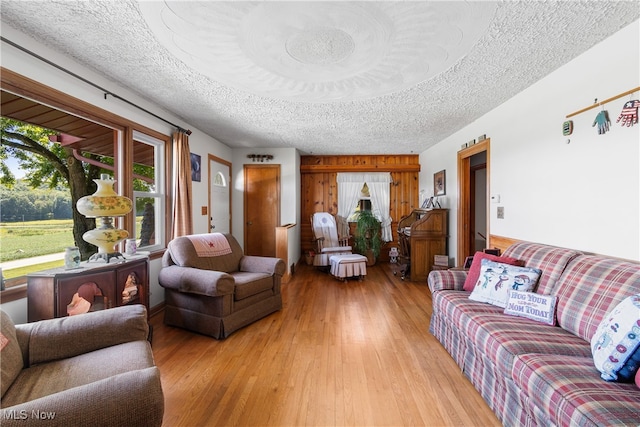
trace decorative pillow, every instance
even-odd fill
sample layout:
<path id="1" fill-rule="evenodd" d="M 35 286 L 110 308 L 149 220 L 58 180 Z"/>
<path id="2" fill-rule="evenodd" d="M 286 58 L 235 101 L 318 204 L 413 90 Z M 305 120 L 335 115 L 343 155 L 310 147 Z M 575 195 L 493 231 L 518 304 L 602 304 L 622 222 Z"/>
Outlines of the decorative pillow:
<path id="1" fill-rule="evenodd" d="M 469 291 L 473 291 L 480 275 L 481 263 L 482 259 L 488 259 L 492 261 L 513 265 L 523 265 L 521 261 L 514 258 L 497 256 L 478 251 L 474 254 L 472 263 L 463 287 L 464 290 Z"/>
<path id="2" fill-rule="evenodd" d="M 507 314 L 530 319 L 552 326 L 556 324 L 555 311 L 557 297 L 549 295 L 542 295 L 531 292 L 527 292 L 515 290 L 509 290 L 509 298 L 504 313 Z"/>
<path id="3" fill-rule="evenodd" d="M 1 394 L 3 396 L 23 369 L 23 361 L 22 352 L 18 343 L 14 324 L 10 317 L 4 312 L 0 310 L 0 354 L 1 366 L 0 387 Z"/>
<path id="4" fill-rule="evenodd" d="M 640 366 L 640 293 L 626 298 L 617 305 L 601 322 L 591 340 L 591 347 L 595 366 L 601 373 L 603 379 L 609 381 L 632 382 Z"/>
<path id="5" fill-rule="evenodd" d="M 476 285 L 469 297 L 471 300 L 489 303 L 504 308 L 506 307 L 509 294 L 509 290 L 513 290 L 530 291 L 534 289 L 541 274 L 541 270 L 532 268 L 522 267 L 496 262 L 486 259 L 482 259 L 481 264 L 480 274 Z"/>

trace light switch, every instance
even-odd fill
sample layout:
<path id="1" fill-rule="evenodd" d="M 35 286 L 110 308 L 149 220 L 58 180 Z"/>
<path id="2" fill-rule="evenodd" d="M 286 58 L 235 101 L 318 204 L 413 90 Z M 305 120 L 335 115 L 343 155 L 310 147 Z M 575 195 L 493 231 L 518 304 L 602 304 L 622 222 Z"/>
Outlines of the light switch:
<path id="1" fill-rule="evenodd" d="M 201 206 L 201 215 L 207 215 L 207 206 Z"/>
<path id="2" fill-rule="evenodd" d="M 497 207 L 497 218 L 500 219 L 504 219 L 504 207 Z"/>

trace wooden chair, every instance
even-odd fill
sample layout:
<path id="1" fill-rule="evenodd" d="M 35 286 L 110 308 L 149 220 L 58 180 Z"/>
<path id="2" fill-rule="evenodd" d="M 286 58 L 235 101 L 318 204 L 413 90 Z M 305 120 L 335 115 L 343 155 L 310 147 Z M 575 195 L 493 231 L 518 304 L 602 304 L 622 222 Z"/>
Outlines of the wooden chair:
<path id="1" fill-rule="evenodd" d="M 311 223 L 313 235 L 313 239 L 316 245 L 317 252 L 314 258 L 314 266 L 324 267 L 330 265 L 330 257 L 333 255 L 352 254 L 352 248 L 348 245 L 349 236 L 338 236 L 338 230 L 335 218 L 330 214 L 326 212 L 315 212 L 311 218 Z"/>

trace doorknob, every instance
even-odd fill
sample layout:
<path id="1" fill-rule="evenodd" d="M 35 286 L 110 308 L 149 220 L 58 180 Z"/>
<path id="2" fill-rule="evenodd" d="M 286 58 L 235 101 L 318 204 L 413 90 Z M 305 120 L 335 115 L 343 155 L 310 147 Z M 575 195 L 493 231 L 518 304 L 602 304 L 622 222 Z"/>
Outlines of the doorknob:
<path id="1" fill-rule="evenodd" d="M 253 222 L 249 221 L 248 220 L 247 225 L 252 225 L 252 223 Z"/>

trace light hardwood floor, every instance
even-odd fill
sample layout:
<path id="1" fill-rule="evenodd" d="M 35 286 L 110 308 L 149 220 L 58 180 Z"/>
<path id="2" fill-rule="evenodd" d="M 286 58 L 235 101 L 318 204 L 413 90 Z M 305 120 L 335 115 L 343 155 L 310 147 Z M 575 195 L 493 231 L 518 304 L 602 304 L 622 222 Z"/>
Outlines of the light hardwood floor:
<path id="1" fill-rule="evenodd" d="M 393 276 L 393 265 L 383 264 L 368 268 L 367 279 L 342 282 L 307 265 L 300 266 L 289 282 L 282 287 L 284 309 L 238 331 L 222 341 L 163 325 L 161 313 L 152 317 L 154 357 L 161 372 L 165 401 L 164 426 L 496 426 L 500 423 L 442 346 L 428 331 L 431 308 L 430 292 L 426 284 L 399 280 L 401 275 Z"/>

